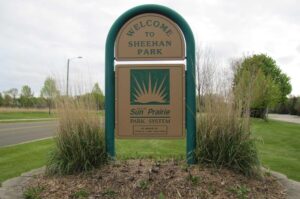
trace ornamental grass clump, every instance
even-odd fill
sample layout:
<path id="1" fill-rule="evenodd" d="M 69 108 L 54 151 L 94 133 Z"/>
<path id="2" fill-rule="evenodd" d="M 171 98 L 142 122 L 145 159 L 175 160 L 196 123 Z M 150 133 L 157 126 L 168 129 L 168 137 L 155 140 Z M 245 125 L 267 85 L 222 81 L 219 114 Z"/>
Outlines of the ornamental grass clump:
<path id="1" fill-rule="evenodd" d="M 224 103 L 223 101 L 214 99 L 208 96 L 205 103 L 206 104 L 205 111 L 198 117 L 197 140 L 197 146 L 196 155 L 199 162 L 206 163 L 210 163 L 216 166 L 226 167 L 240 172 L 246 175 L 251 176 L 258 174 L 259 168 L 259 163 L 256 146 L 254 138 L 252 138 L 251 133 L 248 127 L 248 118 L 241 117 L 235 109 L 233 104 Z"/>
<path id="2" fill-rule="evenodd" d="M 93 102 L 92 98 L 87 97 L 83 98 L 62 97 L 58 99 L 56 104 L 59 123 L 55 140 L 55 147 L 50 156 L 47 166 L 47 172 L 50 174 L 70 174 L 89 170 L 107 163 L 107 155 L 105 150 L 104 135 L 104 131 L 96 110 L 96 103 Z"/>
<path id="3" fill-rule="evenodd" d="M 199 112 L 197 118 L 197 144 L 195 152 L 198 163 L 207 163 L 212 164 L 218 167 L 226 167 L 242 173 L 248 176 L 255 176 L 259 174 L 260 166 L 255 140 L 251 135 L 250 126 L 250 93 L 240 85 L 233 86 L 231 74 L 223 71 L 218 70 L 210 54 L 203 54 L 197 66 L 198 106 Z"/>

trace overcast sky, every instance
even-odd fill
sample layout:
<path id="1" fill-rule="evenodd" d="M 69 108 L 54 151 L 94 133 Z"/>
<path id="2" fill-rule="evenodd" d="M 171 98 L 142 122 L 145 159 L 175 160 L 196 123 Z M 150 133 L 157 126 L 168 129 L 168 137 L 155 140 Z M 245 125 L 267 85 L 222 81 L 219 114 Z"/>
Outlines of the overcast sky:
<path id="1" fill-rule="evenodd" d="M 50 75 L 55 76 L 63 85 L 66 74 L 67 59 L 71 57 L 82 56 L 84 59 L 72 59 L 70 66 L 70 84 L 74 85 L 80 79 L 87 87 L 98 81 L 104 89 L 104 51 L 105 39 L 112 24 L 123 12 L 135 6 L 150 3 L 154 3 L 167 6 L 181 14 L 191 26 L 197 41 L 213 50 L 219 62 L 226 65 L 230 59 L 256 53 L 265 53 L 274 58 L 282 70 L 291 78 L 292 90 L 292 95 L 300 95 L 300 1 L 294 0 L 251 0 L 247 1 L 235 0 L 228 1 L 214 0 L 197 1 L 193 0 L 137 1 L 132 0 L 128 1 L 120 0 L 107 1 L 93 0 L 86 1 L 82 0 L 8 0 L 0 0 L 0 92 L 13 88 L 21 89 L 22 85 L 28 84 L 33 90 L 35 95 L 39 95 L 41 88 L 46 77 Z"/>

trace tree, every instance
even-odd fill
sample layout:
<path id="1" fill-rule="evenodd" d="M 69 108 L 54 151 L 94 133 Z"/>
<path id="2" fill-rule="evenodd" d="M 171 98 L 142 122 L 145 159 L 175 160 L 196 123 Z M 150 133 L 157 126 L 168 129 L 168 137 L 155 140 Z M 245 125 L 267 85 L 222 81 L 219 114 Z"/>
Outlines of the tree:
<path id="1" fill-rule="evenodd" d="M 33 107 L 38 108 L 46 108 L 48 107 L 47 100 L 45 98 L 41 97 L 33 97 L 32 100 Z"/>
<path id="2" fill-rule="evenodd" d="M 51 113 L 51 107 L 53 103 L 54 98 L 58 96 L 59 94 L 59 92 L 56 86 L 56 83 L 54 79 L 50 77 L 47 77 L 44 83 L 44 85 L 42 89 L 41 90 L 41 97 L 45 98 L 46 99 L 49 110 L 49 116 Z"/>
<path id="3" fill-rule="evenodd" d="M 3 102 L 4 100 L 2 96 L 2 93 L 0 93 L 0 108 L 3 104 Z"/>
<path id="4" fill-rule="evenodd" d="M 247 57 L 242 60 L 235 62 L 233 65 L 235 69 L 234 84 L 234 89 L 240 93 L 243 92 L 249 93 L 248 98 L 251 98 L 250 102 L 251 112 L 252 116 L 265 118 L 269 108 L 275 106 L 276 104 L 285 102 L 287 100 L 287 96 L 291 91 L 291 85 L 289 81 L 289 77 L 281 71 L 274 60 L 270 57 L 264 54 L 260 54 Z"/>
<path id="5" fill-rule="evenodd" d="M 13 106 L 13 99 L 10 95 L 5 92 L 4 93 L 3 106 L 5 107 L 9 107 Z"/>
<path id="6" fill-rule="evenodd" d="M 33 106 L 33 94 L 30 87 L 28 85 L 24 85 L 21 90 L 20 101 L 21 106 L 25 107 L 29 107 Z"/>
<path id="7" fill-rule="evenodd" d="M 27 97 L 30 98 L 28 97 L 33 97 L 33 94 L 30 87 L 28 85 L 24 85 L 21 90 L 21 96 Z"/>
<path id="8" fill-rule="evenodd" d="M 297 97 L 297 100 L 294 107 L 296 111 L 296 114 L 299 115 L 300 115 L 300 97 Z"/>
<path id="9" fill-rule="evenodd" d="M 285 104 L 287 106 L 288 112 L 289 114 L 294 115 L 300 114 L 300 97 L 292 96 L 290 96 L 290 97 Z"/>
<path id="10" fill-rule="evenodd" d="M 9 106 L 15 106 L 17 105 L 17 101 L 16 98 L 18 94 L 18 89 L 16 88 L 12 88 L 7 91 L 5 91 L 5 95 L 9 95 L 10 97 L 11 98 L 7 97 L 6 98 L 7 100 L 10 99 L 13 101 L 11 102 L 9 102 Z"/>
<path id="11" fill-rule="evenodd" d="M 100 88 L 98 83 L 95 83 L 93 88 L 92 91 L 92 95 L 94 98 L 96 102 L 97 110 L 103 109 L 104 107 L 104 96 L 102 90 L 101 92 L 101 88 Z"/>

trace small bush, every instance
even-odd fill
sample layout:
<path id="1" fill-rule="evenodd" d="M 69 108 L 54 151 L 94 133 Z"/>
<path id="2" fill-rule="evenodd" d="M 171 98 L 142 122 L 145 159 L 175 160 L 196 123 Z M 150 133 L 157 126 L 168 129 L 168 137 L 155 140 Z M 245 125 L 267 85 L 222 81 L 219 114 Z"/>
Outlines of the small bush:
<path id="1" fill-rule="evenodd" d="M 269 112 L 283 114 L 300 115 L 300 97 L 295 96 L 291 96 L 284 102 L 279 104 L 274 108 Z"/>
<path id="2" fill-rule="evenodd" d="M 102 196 L 113 197 L 115 197 L 117 194 L 117 192 L 111 189 L 106 189 L 102 194 Z"/>
<path id="3" fill-rule="evenodd" d="M 238 186 L 233 187 L 235 186 L 229 188 L 228 191 L 236 194 L 237 198 L 240 199 L 247 199 L 248 197 L 248 195 L 250 191 L 250 189 L 243 185 L 239 186 L 241 185 L 236 185 Z"/>
<path id="4" fill-rule="evenodd" d="M 149 186 L 149 181 L 145 180 L 141 180 L 140 182 L 139 180 L 138 187 L 141 188 L 142 190 L 146 190 Z"/>
<path id="5" fill-rule="evenodd" d="M 165 199 L 165 197 L 163 193 L 161 192 L 160 191 L 159 198 L 160 199 Z"/>
<path id="6" fill-rule="evenodd" d="M 198 137 L 197 141 L 197 145 L 196 156 L 198 161 L 202 163 L 210 163 L 216 166 L 221 166 L 233 169 L 242 173 L 250 176 L 256 174 L 259 169 L 259 164 L 255 140 L 250 137 L 250 133 L 244 130 L 241 123 L 242 119 L 232 118 L 234 116 L 228 116 L 228 118 L 224 118 L 220 117 L 220 113 L 207 116 L 209 115 L 202 115 L 199 119 L 199 124 L 197 132 Z"/>
<path id="7" fill-rule="evenodd" d="M 71 98 L 61 98 L 57 100 L 58 116 L 59 124 L 57 132 L 57 136 L 55 139 L 56 146 L 50 155 L 47 165 L 47 174 L 69 174 L 77 172 L 86 171 L 106 163 L 107 157 L 105 150 L 104 135 L 103 128 L 101 127 L 100 120 L 97 115 L 95 103 L 93 103 L 92 99 L 75 99 Z"/>
<path id="8" fill-rule="evenodd" d="M 87 190 L 83 189 L 81 189 L 79 190 L 72 195 L 72 198 L 79 199 L 88 198 L 89 194 Z"/>
<path id="9" fill-rule="evenodd" d="M 189 174 L 186 178 L 187 181 L 190 181 L 193 186 L 194 186 L 198 185 L 201 180 L 199 176 L 193 176 L 190 172 Z"/>
<path id="10" fill-rule="evenodd" d="M 25 190 L 23 194 L 23 197 L 26 199 L 41 199 L 41 195 L 40 197 L 41 192 L 45 189 L 44 188 L 39 186 L 37 187 L 30 187 Z"/>

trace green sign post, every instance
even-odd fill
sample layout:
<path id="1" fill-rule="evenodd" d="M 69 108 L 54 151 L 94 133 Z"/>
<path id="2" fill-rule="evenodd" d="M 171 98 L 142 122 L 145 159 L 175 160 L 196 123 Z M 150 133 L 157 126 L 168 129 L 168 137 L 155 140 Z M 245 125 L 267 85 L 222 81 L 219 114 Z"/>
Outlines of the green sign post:
<path id="1" fill-rule="evenodd" d="M 105 57 L 105 131 L 106 151 L 111 158 L 115 158 L 115 72 L 114 68 L 115 54 L 115 43 L 119 32 L 123 25 L 138 15 L 150 13 L 159 14 L 175 22 L 182 32 L 184 36 L 186 45 L 186 59 L 185 86 L 186 84 L 185 93 L 186 105 L 185 109 L 186 117 L 185 122 L 186 126 L 187 156 L 187 162 L 191 164 L 195 163 L 194 152 L 196 145 L 196 123 L 195 78 L 195 43 L 193 34 L 187 22 L 176 12 L 166 7 L 157 5 L 141 5 L 143 6 L 138 6 L 127 11 L 118 18 L 110 29 L 106 42 Z M 138 72 L 132 71 L 136 77 L 137 84 L 142 81 L 139 77 L 145 76 L 144 81 L 151 82 L 151 75 L 160 71 L 154 70 L 143 71 L 144 74 Z M 145 102 L 138 100 L 143 100 L 142 98 L 138 99 L 137 91 L 132 91 L 131 96 L 131 103 Z M 161 104 L 168 103 L 169 97 L 164 97 L 163 100 L 156 102 Z M 168 78 L 168 72 L 164 70 L 161 78 Z M 163 27 L 167 34 L 171 34 L 172 33 Z M 161 81 L 165 84 L 169 81 Z M 155 25 L 154 20 L 151 25 Z"/>

